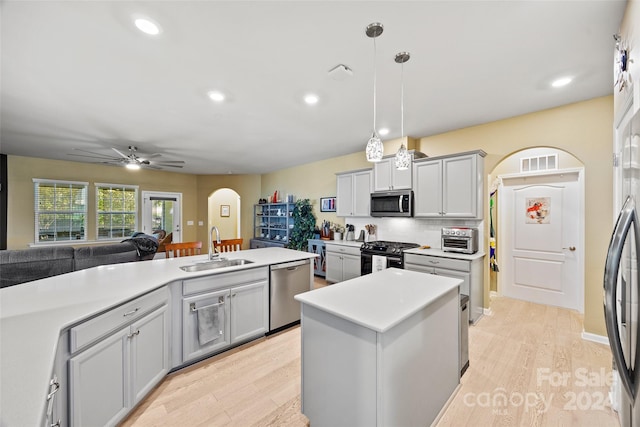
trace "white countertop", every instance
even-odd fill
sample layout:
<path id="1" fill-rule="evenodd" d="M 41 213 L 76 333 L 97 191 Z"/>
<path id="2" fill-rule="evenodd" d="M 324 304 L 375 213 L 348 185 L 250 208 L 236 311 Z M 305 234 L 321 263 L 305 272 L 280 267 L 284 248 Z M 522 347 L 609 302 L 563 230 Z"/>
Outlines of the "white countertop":
<path id="1" fill-rule="evenodd" d="M 188 273 L 178 267 L 207 259 L 207 255 L 99 266 L 62 275 L 0 289 L 0 426 L 33 426 L 40 425 L 45 406 L 48 384 L 53 369 L 57 344 L 61 331 L 88 318 L 175 281 L 318 257 L 314 254 L 274 247 L 226 253 L 222 256 L 231 259 L 249 259 L 253 264 Z"/>
<path id="2" fill-rule="evenodd" d="M 294 296 L 296 300 L 380 333 L 385 332 L 447 293 L 461 284 L 463 280 L 393 268 L 384 270 Z"/>
<path id="3" fill-rule="evenodd" d="M 412 254 L 441 257 L 457 259 L 468 260 L 473 260 L 481 258 L 485 256 L 485 253 L 481 251 L 477 252 L 474 254 L 467 254 L 451 252 L 446 252 L 442 250 L 437 248 L 433 248 L 425 249 L 416 248 L 414 249 L 409 249 L 404 251 L 405 254 Z"/>

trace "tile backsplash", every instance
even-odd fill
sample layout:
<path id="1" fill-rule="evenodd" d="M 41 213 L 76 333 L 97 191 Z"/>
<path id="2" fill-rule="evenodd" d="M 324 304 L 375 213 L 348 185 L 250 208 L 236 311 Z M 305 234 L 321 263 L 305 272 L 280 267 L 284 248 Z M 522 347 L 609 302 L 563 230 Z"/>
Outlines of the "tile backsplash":
<path id="1" fill-rule="evenodd" d="M 449 226 L 471 227 L 478 228 L 480 246 L 484 240 L 484 230 L 483 221 L 473 220 L 427 219 L 411 218 L 345 218 L 345 223 L 355 225 L 355 238 L 359 236 L 360 230 L 364 230 L 366 224 L 375 224 L 377 227 L 377 240 L 395 241 L 416 243 L 422 245 L 428 245 L 434 248 L 441 248 L 441 228 Z"/>

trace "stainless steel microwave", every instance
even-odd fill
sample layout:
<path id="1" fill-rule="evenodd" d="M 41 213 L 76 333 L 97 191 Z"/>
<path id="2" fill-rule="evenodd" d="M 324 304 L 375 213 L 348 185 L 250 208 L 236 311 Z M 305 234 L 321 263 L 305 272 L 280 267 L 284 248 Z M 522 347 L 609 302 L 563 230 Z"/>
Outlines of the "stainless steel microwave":
<path id="1" fill-rule="evenodd" d="M 413 217 L 414 201 L 413 191 L 409 190 L 403 191 L 379 192 L 371 193 L 370 213 L 372 217 Z"/>

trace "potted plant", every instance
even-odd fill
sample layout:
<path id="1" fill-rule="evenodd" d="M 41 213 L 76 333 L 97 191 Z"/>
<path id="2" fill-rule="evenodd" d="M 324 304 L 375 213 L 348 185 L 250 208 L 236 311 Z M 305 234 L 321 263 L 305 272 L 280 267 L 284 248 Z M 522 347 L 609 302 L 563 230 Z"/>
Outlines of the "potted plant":
<path id="1" fill-rule="evenodd" d="M 293 213 L 294 226 L 291 232 L 288 248 L 306 252 L 308 248 L 308 239 L 313 239 L 316 220 L 312 206 L 309 199 L 301 199 L 295 202 Z"/>

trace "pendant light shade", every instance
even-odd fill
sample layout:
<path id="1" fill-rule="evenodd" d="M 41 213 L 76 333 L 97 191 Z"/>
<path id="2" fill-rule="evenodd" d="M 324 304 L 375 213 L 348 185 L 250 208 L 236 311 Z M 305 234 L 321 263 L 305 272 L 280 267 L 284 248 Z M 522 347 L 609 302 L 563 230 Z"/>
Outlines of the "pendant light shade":
<path id="1" fill-rule="evenodd" d="M 407 52 L 400 52 L 395 57 L 395 62 L 401 64 L 401 135 L 404 139 L 404 88 L 403 77 L 404 63 L 410 59 L 410 54 Z M 409 168 L 411 161 L 411 157 L 403 141 L 400 147 L 396 154 L 395 161 L 395 165 L 398 170 L 406 170 Z"/>
<path id="2" fill-rule="evenodd" d="M 366 146 L 366 157 L 369 162 L 379 162 L 383 156 L 383 144 L 376 130 L 376 52 L 376 45 L 375 40 L 383 31 L 383 24 L 375 22 L 368 25 L 365 32 L 367 36 L 373 39 L 374 49 L 374 68 L 373 91 L 373 132 Z"/>

